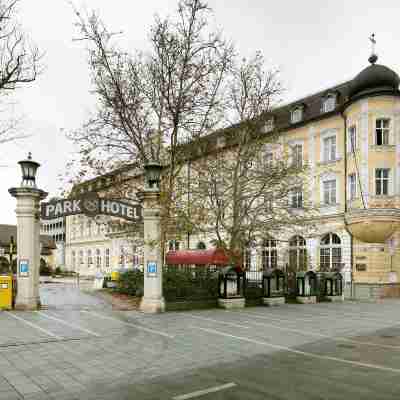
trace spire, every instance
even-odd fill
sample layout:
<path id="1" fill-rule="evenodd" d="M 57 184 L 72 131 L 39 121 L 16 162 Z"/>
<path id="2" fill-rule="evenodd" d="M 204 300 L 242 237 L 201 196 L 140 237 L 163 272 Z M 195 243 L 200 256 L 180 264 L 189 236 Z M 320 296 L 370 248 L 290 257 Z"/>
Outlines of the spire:
<path id="1" fill-rule="evenodd" d="M 369 38 L 369 39 L 371 43 L 371 54 L 368 60 L 371 64 L 375 64 L 378 59 L 378 57 L 375 52 L 375 48 L 376 42 L 375 35 L 373 32 Z"/>

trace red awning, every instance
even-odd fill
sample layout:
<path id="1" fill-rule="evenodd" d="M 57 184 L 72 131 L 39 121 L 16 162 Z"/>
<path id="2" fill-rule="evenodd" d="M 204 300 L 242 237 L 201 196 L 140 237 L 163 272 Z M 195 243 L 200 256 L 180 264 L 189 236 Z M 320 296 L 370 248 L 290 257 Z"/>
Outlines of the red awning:
<path id="1" fill-rule="evenodd" d="M 224 266 L 228 265 L 229 260 L 225 253 L 223 249 L 210 249 L 208 250 L 191 250 L 173 251 L 169 251 L 166 255 L 166 265 L 216 265 Z"/>

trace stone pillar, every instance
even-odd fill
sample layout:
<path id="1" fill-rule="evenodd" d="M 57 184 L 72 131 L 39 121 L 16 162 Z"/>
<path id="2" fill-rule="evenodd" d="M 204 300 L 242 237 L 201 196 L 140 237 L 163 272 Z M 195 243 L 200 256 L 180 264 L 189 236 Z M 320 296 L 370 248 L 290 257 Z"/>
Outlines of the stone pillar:
<path id="1" fill-rule="evenodd" d="M 161 237 L 160 220 L 160 193 L 158 189 L 147 189 L 139 194 L 143 207 L 144 239 L 144 292 L 140 306 L 141 311 L 151 313 L 165 312 L 165 302 L 162 291 L 162 283 L 163 261 L 161 255 L 161 245 L 160 241 Z"/>
<path id="2" fill-rule="evenodd" d="M 17 214 L 17 295 L 14 308 L 22 310 L 36 310 L 40 304 L 39 291 L 40 244 L 40 230 L 39 205 L 40 201 L 46 197 L 48 193 L 36 188 L 21 187 L 9 189 L 9 193 L 17 199 L 16 216 Z"/>

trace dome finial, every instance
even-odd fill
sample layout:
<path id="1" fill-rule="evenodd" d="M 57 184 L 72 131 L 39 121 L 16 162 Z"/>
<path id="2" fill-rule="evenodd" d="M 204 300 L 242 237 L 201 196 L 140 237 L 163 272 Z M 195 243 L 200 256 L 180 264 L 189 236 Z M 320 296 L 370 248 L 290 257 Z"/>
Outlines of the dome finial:
<path id="1" fill-rule="evenodd" d="M 368 60 L 371 64 L 375 64 L 378 59 L 378 57 L 375 52 L 376 39 L 375 38 L 375 33 L 372 33 L 369 39 L 371 42 L 371 54 Z"/>

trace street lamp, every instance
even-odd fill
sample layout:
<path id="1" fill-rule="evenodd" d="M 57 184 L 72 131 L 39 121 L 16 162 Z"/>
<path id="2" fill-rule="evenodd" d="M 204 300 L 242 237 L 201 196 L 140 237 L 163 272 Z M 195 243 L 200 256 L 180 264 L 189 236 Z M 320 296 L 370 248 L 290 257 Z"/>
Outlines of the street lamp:
<path id="1" fill-rule="evenodd" d="M 25 160 L 20 161 L 17 163 L 21 166 L 22 174 L 22 180 L 21 187 L 37 188 L 36 187 L 36 180 L 35 182 L 37 170 L 39 168 L 40 164 L 32 160 L 32 156 L 30 152 L 28 154 L 28 158 Z"/>
<path id="2" fill-rule="evenodd" d="M 152 189 L 159 190 L 160 188 L 160 184 L 162 167 L 161 164 L 155 161 L 150 161 L 144 165 L 145 175 L 145 184 L 147 189 Z"/>

